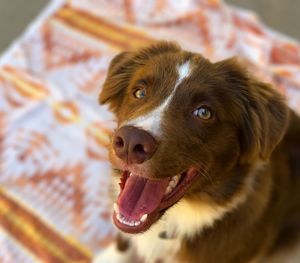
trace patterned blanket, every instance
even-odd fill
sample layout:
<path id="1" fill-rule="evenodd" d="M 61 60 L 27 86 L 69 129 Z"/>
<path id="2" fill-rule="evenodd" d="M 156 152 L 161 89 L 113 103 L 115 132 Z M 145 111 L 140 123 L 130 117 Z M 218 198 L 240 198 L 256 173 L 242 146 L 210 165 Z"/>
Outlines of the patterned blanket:
<path id="1" fill-rule="evenodd" d="M 52 263 L 75 262 L 87 263 L 112 240 L 115 231 L 110 221 L 111 205 L 108 197 L 109 169 L 105 147 L 109 141 L 109 135 L 114 125 L 113 117 L 105 108 L 98 105 L 97 100 L 110 60 L 120 51 L 133 49 L 147 45 L 160 39 L 175 40 L 187 49 L 202 53 L 213 61 L 237 55 L 260 77 L 271 82 L 287 96 L 291 107 L 300 113 L 300 47 L 296 42 L 265 27 L 253 13 L 228 6 L 220 0 L 74 0 L 53 0 L 23 35 L 0 59 L 0 263 L 24 263 L 41 262 Z"/>

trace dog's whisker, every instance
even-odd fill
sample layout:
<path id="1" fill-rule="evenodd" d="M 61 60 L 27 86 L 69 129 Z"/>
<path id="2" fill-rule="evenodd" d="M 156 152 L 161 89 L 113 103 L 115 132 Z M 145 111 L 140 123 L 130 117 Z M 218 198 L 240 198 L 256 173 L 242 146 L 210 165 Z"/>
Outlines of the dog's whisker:
<path id="1" fill-rule="evenodd" d="M 208 171 L 207 172 L 208 168 L 204 163 L 199 164 L 198 161 L 194 160 L 191 157 L 184 153 L 180 153 L 182 154 L 180 156 L 184 158 L 184 159 L 188 161 L 198 170 L 199 170 L 200 174 L 202 175 L 212 183 L 212 179 Z"/>
<path id="2" fill-rule="evenodd" d="M 211 177 L 205 170 L 201 170 L 200 173 L 202 175 L 207 179 L 211 182 L 209 183 L 213 183 L 213 181 Z"/>

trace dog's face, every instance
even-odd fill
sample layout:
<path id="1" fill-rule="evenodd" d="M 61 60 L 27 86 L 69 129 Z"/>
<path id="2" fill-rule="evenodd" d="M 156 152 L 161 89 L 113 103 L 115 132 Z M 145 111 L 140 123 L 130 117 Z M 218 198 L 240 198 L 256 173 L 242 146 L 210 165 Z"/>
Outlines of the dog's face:
<path id="1" fill-rule="evenodd" d="M 182 198 L 194 198 L 206 196 L 221 205 L 226 203 L 239 194 L 243 184 L 247 179 L 250 169 L 262 160 L 267 160 L 284 133 L 287 122 L 288 109 L 280 95 L 269 86 L 250 77 L 233 59 L 212 63 L 198 54 L 188 52 L 171 43 L 162 42 L 136 52 L 123 52 L 112 60 L 100 99 L 100 103 L 108 103 L 116 116 L 118 123 L 118 127 L 112 139 L 110 150 L 110 158 L 113 165 L 119 173 L 115 175 L 120 177 L 120 194 L 115 205 L 114 222 L 123 232 L 136 233 L 145 231 L 171 206 Z"/>

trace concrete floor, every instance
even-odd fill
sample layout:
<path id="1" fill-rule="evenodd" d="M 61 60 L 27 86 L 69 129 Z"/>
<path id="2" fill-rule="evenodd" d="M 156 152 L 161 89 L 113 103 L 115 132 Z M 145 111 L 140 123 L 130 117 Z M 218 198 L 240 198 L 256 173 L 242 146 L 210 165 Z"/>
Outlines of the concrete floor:
<path id="1" fill-rule="evenodd" d="M 29 22 L 33 20 L 36 16 L 49 1 L 47 0 L 0 0 L 0 52 L 7 48 L 12 41 L 21 34 L 28 24 Z"/>
<path id="2" fill-rule="evenodd" d="M 271 27 L 286 34 L 294 37 L 300 40 L 300 0 L 226 0 L 227 3 L 236 5 L 254 10 L 259 14 L 264 22 Z M 7 48 L 11 41 L 17 37 L 25 29 L 27 24 L 35 18 L 36 16 L 48 2 L 47 0 L 0 0 L 0 52 Z"/>
<path id="3" fill-rule="evenodd" d="M 270 27 L 285 34 L 293 37 L 300 40 L 300 0 L 224 0 L 228 3 L 234 5 L 239 6 L 256 11 L 259 15 L 264 23 Z"/>

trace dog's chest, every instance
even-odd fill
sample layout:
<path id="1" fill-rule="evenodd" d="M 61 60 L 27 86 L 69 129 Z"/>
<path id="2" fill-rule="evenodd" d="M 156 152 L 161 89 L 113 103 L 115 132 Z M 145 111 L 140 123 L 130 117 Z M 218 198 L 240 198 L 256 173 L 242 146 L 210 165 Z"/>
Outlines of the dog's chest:
<path id="1" fill-rule="evenodd" d="M 221 217 L 226 212 L 221 209 L 216 207 L 211 207 L 204 203 L 199 202 L 195 203 L 190 202 L 184 199 L 183 199 L 172 207 L 168 209 L 163 217 L 147 231 L 144 233 L 131 236 L 132 242 L 137 252 L 144 260 L 147 263 L 161 262 L 166 263 L 177 263 L 177 256 L 181 248 L 183 240 L 187 238 L 191 238 L 200 233 L 203 227 L 212 225 L 215 220 Z M 161 238 L 161 233 L 166 233 L 167 238 Z"/>
<path id="2" fill-rule="evenodd" d="M 160 235 L 165 229 L 165 223 L 162 221 L 160 221 L 149 230 L 145 233 L 137 235 L 132 238 L 132 243 L 140 257 L 143 258 L 144 262 L 151 263 L 159 262 L 168 263 L 177 263 L 176 256 L 180 249 L 181 241 L 180 237 L 174 238 L 161 238 Z"/>
<path id="3" fill-rule="evenodd" d="M 180 251 L 183 240 L 194 237 L 195 235 L 199 235 L 202 229 L 213 225 L 214 221 L 221 218 L 226 213 L 227 209 L 198 200 L 197 202 L 193 202 L 184 198 L 166 211 L 162 218 L 150 227 L 151 228 L 142 234 L 128 235 L 134 250 L 146 263 L 154 263 L 158 262 L 169 263 L 179 263 L 177 260 L 177 256 Z M 166 232 L 169 237 L 175 234 L 176 238 L 169 238 L 165 239 L 160 237 L 161 232 Z M 116 195 L 117 197 L 118 190 L 114 188 Z M 116 178 L 114 186 L 118 186 Z M 236 202 L 231 205 L 235 206 Z"/>

